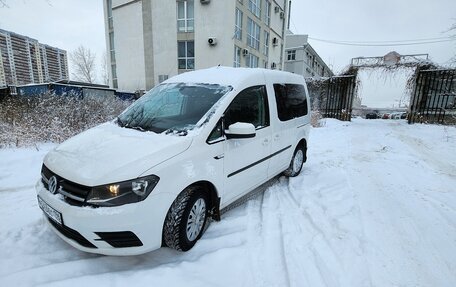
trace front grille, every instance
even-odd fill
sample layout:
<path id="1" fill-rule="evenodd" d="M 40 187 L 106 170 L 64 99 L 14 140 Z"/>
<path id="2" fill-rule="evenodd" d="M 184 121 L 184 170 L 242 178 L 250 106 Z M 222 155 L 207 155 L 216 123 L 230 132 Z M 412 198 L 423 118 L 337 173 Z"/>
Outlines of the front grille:
<path id="1" fill-rule="evenodd" d="M 49 179 L 54 175 L 57 179 L 58 184 L 57 188 L 57 192 L 63 195 L 66 202 L 72 205 L 82 206 L 85 203 L 86 199 L 90 192 L 91 188 L 86 186 L 81 185 L 70 181 L 59 176 L 50 170 L 43 164 L 41 172 L 43 185 L 44 185 L 46 189 L 49 189 L 48 185 Z"/>
<path id="2" fill-rule="evenodd" d="M 94 245 L 84 237 L 78 232 L 66 226 L 62 225 L 60 225 L 52 220 L 48 218 L 48 220 L 55 229 L 60 233 L 66 237 L 75 241 L 79 244 L 84 247 L 91 248 L 98 248 Z"/>
<path id="3" fill-rule="evenodd" d="M 129 231 L 123 231 L 119 232 L 94 232 L 101 238 L 99 239 L 94 239 L 96 240 L 100 240 L 105 241 L 112 246 L 116 248 L 131 247 L 143 246 L 143 243 L 141 241 L 133 232 Z"/>

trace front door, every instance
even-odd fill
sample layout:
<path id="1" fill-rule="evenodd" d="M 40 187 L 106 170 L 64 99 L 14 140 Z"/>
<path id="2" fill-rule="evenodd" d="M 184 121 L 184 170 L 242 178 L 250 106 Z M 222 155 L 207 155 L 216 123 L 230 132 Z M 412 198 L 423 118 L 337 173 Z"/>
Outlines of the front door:
<path id="1" fill-rule="evenodd" d="M 267 180 L 271 139 L 271 130 L 269 116 L 269 108 L 265 86 L 254 86 L 241 91 L 232 102 L 225 112 L 224 119 L 224 128 L 228 129 L 229 125 L 239 122 L 250 123 L 254 125 L 256 129 L 256 134 L 254 138 L 238 139 L 229 139 L 224 142 L 224 185 L 225 191 L 222 199 L 224 204 L 228 204 L 245 194 L 253 188 Z"/>

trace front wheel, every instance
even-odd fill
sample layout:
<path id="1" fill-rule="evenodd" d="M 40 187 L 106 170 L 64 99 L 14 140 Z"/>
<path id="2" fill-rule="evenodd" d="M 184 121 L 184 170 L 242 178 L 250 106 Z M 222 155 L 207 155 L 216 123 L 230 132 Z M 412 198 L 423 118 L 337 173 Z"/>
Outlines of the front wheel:
<path id="1" fill-rule="evenodd" d="M 295 151 L 289 166 L 288 169 L 284 171 L 284 175 L 288 177 L 294 177 L 300 174 L 304 161 L 305 155 L 305 151 L 303 147 L 302 146 L 298 146 Z"/>
<path id="2" fill-rule="evenodd" d="M 173 203 L 168 212 L 165 220 L 163 232 L 163 238 L 166 246 L 177 250 L 186 251 L 192 248 L 196 242 L 203 234 L 208 215 L 208 200 L 203 191 L 198 187 L 189 187 L 179 194 L 179 195 Z"/>

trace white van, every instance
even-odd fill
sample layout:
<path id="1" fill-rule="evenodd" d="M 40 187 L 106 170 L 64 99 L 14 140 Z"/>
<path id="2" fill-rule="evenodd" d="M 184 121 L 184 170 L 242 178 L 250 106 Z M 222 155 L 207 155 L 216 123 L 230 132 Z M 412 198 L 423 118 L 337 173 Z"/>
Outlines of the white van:
<path id="1" fill-rule="evenodd" d="M 263 183 L 277 175 L 294 176 L 299 174 L 306 157 L 310 118 L 308 93 L 303 77 L 286 72 L 258 69 L 218 67 L 180 74 L 155 87 L 128 108 L 114 121 L 102 124 L 67 140 L 45 156 L 41 172 L 42 178 L 37 184 L 38 203 L 51 227 L 63 240 L 82 251 L 111 255 L 131 255 L 144 253 L 165 246 L 185 251 L 190 249 L 201 236 L 209 219 L 220 220 L 220 210 L 235 202 Z"/>

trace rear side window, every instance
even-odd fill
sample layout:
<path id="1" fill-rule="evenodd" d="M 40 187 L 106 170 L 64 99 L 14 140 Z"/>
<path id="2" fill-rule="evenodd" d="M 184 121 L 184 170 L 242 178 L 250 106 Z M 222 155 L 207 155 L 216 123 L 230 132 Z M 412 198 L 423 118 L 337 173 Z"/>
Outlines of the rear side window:
<path id="1" fill-rule="evenodd" d="M 294 118 L 300 117 L 308 114 L 308 106 L 306 96 L 305 89 L 303 85 L 295 84 L 273 84 L 274 88 L 276 101 L 277 104 L 278 116 L 281 121 L 285 121 L 290 120 Z"/>

